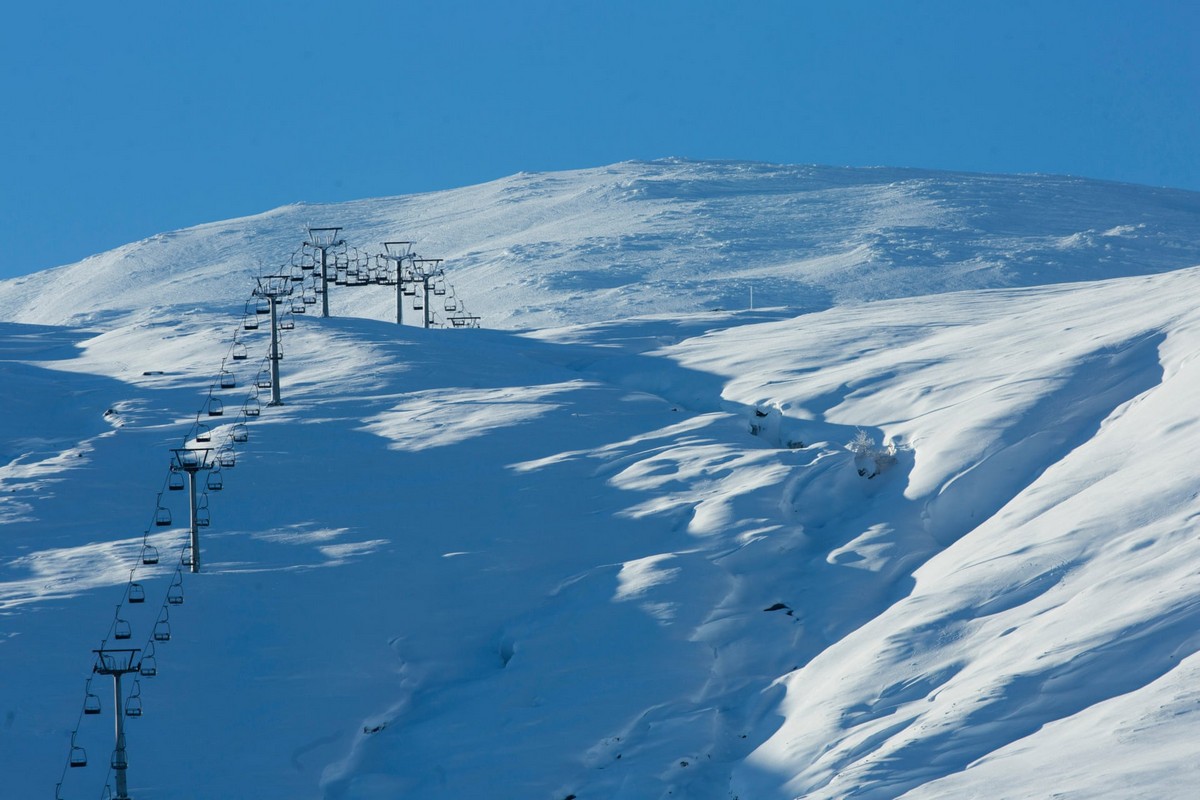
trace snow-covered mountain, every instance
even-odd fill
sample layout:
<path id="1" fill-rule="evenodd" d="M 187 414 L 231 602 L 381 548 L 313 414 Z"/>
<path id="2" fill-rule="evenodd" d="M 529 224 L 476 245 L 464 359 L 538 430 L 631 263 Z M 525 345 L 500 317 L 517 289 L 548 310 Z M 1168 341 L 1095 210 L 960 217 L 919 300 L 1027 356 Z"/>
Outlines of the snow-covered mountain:
<path id="1" fill-rule="evenodd" d="M 112 681 L 91 674 L 94 647 L 153 647 L 158 673 L 124 685 L 146 712 L 127 721 L 130 796 L 137 798 L 675 798 L 878 798 L 1191 797 L 1200 775 L 1200 536 L 1200 477 L 1193 465 L 1200 380 L 1200 194 L 1041 176 L 990 176 L 674 161 L 512 178 L 452 192 L 325 206 L 298 206 L 173 233 L 0 285 L 0 758 L 13 796 L 99 797 L 112 781 Z M 252 274 L 286 262 L 308 225 L 340 225 L 352 245 L 411 238 L 420 254 L 441 257 L 458 292 L 484 319 L 485 330 L 426 330 L 387 322 L 393 297 L 385 287 L 334 288 L 330 320 L 305 313 L 285 335 L 279 408 L 254 400 L 268 337 L 241 327 Z M 200 423 L 212 427 L 214 446 L 245 425 L 201 536 L 204 572 L 177 570 L 187 534 L 184 493 L 167 491 L 169 449 L 194 440 Z M 73 735 L 89 766 L 68 767 Z M 175 525 L 154 525 L 160 495 Z M 164 555 L 157 565 L 141 563 L 146 543 Z M 147 590 L 147 603 L 129 603 L 132 582 Z M 227 414 L 208 417 L 209 397 L 222 399 Z M 101 714 L 82 713 L 89 693 L 101 701 Z M 177 577 L 187 602 L 166 602 Z M 235 335 L 251 357 L 232 361 Z M 222 363 L 238 386 L 220 388 Z"/>

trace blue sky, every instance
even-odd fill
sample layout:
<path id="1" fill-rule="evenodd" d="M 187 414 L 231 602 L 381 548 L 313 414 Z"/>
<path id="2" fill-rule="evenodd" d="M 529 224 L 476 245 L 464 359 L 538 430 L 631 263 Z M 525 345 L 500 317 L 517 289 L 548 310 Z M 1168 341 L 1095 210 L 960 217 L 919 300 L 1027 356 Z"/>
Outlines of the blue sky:
<path id="1" fill-rule="evenodd" d="M 1200 190 L 1200 3 L 1071 1 L 683 2 L 679 1 L 347 2 L 43 2 L 6 9 L 6 45 L 0 52 L 0 84 L 5 104 L 0 142 L 7 157 L 0 189 L 0 236 L 7 246 L 0 277 L 33 272 L 170 229 L 257 212 L 294 201 L 322 202 L 419 192 L 482 182 L 519 171 L 566 169 L 663 156 L 845 165 L 886 165 L 989 172 L 1047 172 Z"/>

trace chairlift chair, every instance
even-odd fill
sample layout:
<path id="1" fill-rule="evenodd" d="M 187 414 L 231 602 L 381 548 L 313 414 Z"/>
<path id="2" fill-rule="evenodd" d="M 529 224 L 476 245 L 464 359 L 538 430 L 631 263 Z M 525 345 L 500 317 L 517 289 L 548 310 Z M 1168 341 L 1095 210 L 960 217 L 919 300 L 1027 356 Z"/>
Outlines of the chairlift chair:
<path id="1" fill-rule="evenodd" d="M 74 744 L 74 733 L 72 736 L 72 744 L 69 759 L 69 765 L 73 768 L 87 767 L 87 756 L 84 748 Z"/>
<path id="2" fill-rule="evenodd" d="M 243 324 L 243 328 L 248 331 L 257 330 L 259 325 L 257 317 L 252 314 L 248 314 L 244 317 Z"/>
<path id="3" fill-rule="evenodd" d="M 444 284 L 436 283 L 433 288 L 433 294 L 436 295 L 441 296 L 446 294 L 446 289 Z"/>
<path id="4" fill-rule="evenodd" d="M 236 464 L 236 453 L 233 449 L 228 449 L 218 453 L 218 463 L 223 468 L 233 468 Z"/>
<path id="5" fill-rule="evenodd" d="M 286 319 L 280 321 L 279 326 L 281 330 L 292 330 L 295 328 L 295 324 L 293 320 L 284 318 Z"/>
<path id="6" fill-rule="evenodd" d="M 290 309 L 291 314 L 302 314 L 306 313 L 306 309 L 302 301 L 297 300 L 292 302 Z"/>
<path id="7" fill-rule="evenodd" d="M 168 477 L 168 490 L 173 491 L 182 491 L 185 487 L 185 480 L 183 474 L 173 467 Z"/>
<path id="8" fill-rule="evenodd" d="M 141 717 L 143 714 L 140 691 L 136 694 L 131 694 L 126 702 L 124 712 L 127 717 Z M 137 685 L 135 680 L 135 686 Z"/>
<path id="9" fill-rule="evenodd" d="M 86 694 L 83 709 L 84 715 L 96 715 L 100 714 L 102 710 L 101 706 L 101 702 L 98 696 L 90 691 L 90 688 Z"/>
<path id="10" fill-rule="evenodd" d="M 248 358 L 248 352 L 246 346 L 242 343 L 239 342 L 234 344 L 232 355 L 232 359 L 236 361 L 245 360 Z"/>
<path id="11" fill-rule="evenodd" d="M 140 583 L 134 582 L 129 585 L 128 598 L 128 602 L 132 604 L 137 604 L 144 603 L 146 597 L 144 588 Z"/>
<path id="12" fill-rule="evenodd" d="M 110 763 L 112 770 L 128 770 L 128 764 L 126 752 L 124 749 L 118 749 L 113 751 Z"/>
<path id="13" fill-rule="evenodd" d="M 424 310 L 423 299 L 419 296 L 414 296 L 413 303 L 413 310 Z"/>
<path id="14" fill-rule="evenodd" d="M 254 312 L 258 315 L 265 315 L 270 313 L 270 302 L 266 298 L 256 301 Z"/>
<path id="15" fill-rule="evenodd" d="M 265 373 L 260 373 L 255 382 L 256 387 L 262 389 L 268 389 L 272 387 L 272 380 L 269 373 L 263 372 Z"/>
<path id="16" fill-rule="evenodd" d="M 207 407 L 208 416 L 213 417 L 222 416 L 224 407 L 223 402 L 218 398 L 210 396 Z"/>
<path id="17" fill-rule="evenodd" d="M 312 305 L 316 304 L 317 300 L 315 293 L 307 293 L 303 295 L 302 300 L 305 305 Z"/>
<path id="18" fill-rule="evenodd" d="M 179 605 L 183 604 L 184 600 L 182 585 L 181 583 L 175 583 L 169 587 L 167 595 L 167 602 L 171 605 Z"/>
<path id="19" fill-rule="evenodd" d="M 139 669 L 139 675 L 146 677 L 153 677 L 157 675 L 156 659 L 153 653 L 153 645 L 151 642 L 148 646 L 149 655 L 145 651 L 141 658 Z"/>
<path id="20" fill-rule="evenodd" d="M 219 377 L 219 384 L 222 389 L 230 389 L 236 387 L 236 378 L 232 373 L 227 370 L 222 370 Z"/>
<path id="21" fill-rule="evenodd" d="M 223 476 L 219 469 L 214 469 L 208 473 L 205 487 L 207 491 L 223 491 Z"/>
<path id="22" fill-rule="evenodd" d="M 144 545 L 142 552 L 142 565 L 154 565 L 159 563 L 159 554 L 156 547 L 149 545 Z"/>
<path id="23" fill-rule="evenodd" d="M 246 417 L 256 417 L 260 415 L 260 404 L 257 399 L 252 398 L 247 400 L 243 407 L 243 412 Z"/>
<path id="24" fill-rule="evenodd" d="M 157 642 L 165 642 L 170 640 L 171 636 L 170 626 L 168 621 L 166 608 L 164 608 L 162 615 L 155 625 L 152 636 L 153 640 Z"/>
<path id="25" fill-rule="evenodd" d="M 238 424 L 233 427 L 231 434 L 232 441 L 240 443 L 248 441 L 248 431 L 244 424 Z M 222 461 L 222 466 L 226 466 L 225 465 Z"/>
<path id="26" fill-rule="evenodd" d="M 132 636 L 131 626 L 128 621 L 118 617 L 114 624 L 114 639 L 119 640 L 129 640 Z"/>
<path id="27" fill-rule="evenodd" d="M 204 443 L 211 441 L 211 428 L 208 426 L 197 422 L 197 426 L 195 439 L 197 442 Z"/>
<path id="28" fill-rule="evenodd" d="M 155 525 L 159 527 L 168 527 L 172 525 L 172 517 L 169 509 L 160 505 L 156 508 L 155 517 Z"/>

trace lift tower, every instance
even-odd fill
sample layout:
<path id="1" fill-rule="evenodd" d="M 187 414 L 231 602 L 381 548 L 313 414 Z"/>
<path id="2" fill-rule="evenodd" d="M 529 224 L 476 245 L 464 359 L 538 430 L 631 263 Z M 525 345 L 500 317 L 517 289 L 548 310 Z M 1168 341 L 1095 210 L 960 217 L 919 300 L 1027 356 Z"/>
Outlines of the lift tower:
<path id="1" fill-rule="evenodd" d="M 271 363 L 271 388 L 272 398 L 268 406 L 282 406 L 279 381 L 279 362 L 282 358 L 279 346 L 278 299 L 292 295 L 292 282 L 291 275 L 270 275 L 257 278 L 258 284 L 254 291 L 255 296 L 266 299 L 269 304 L 271 327 L 271 347 L 268 358 Z M 321 259 L 324 264 L 324 251 Z"/>
<path id="2" fill-rule="evenodd" d="M 198 448 L 177 448 L 172 450 L 175 459 L 174 468 L 187 473 L 189 486 L 190 532 L 190 572 L 200 573 L 200 554 L 197 509 L 196 476 L 198 472 L 210 470 L 213 466 L 211 457 L 212 449 L 204 447 Z"/>
<path id="3" fill-rule="evenodd" d="M 383 243 L 386 252 L 381 255 L 383 259 L 396 262 L 395 300 L 396 322 L 399 326 L 403 324 L 403 302 L 404 272 L 403 265 L 404 261 L 413 258 L 411 247 L 413 243 L 408 241 L 392 241 Z"/>
<path id="4" fill-rule="evenodd" d="M 98 655 L 92 671 L 98 674 L 112 676 L 114 680 L 115 743 L 110 766 L 115 774 L 116 792 L 112 800 L 130 800 L 127 785 L 127 775 L 128 763 L 124 730 L 124 709 L 121 685 L 122 675 L 140 671 L 140 649 L 102 649 L 93 651 Z"/>
<path id="5" fill-rule="evenodd" d="M 337 238 L 341 228 L 337 227 L 313 228 L 308 228 L 309 238 L 307 244 L 320 252 L 321 283 L 322 297 L 322 311 L 321 316 L 325 318 L 329 317 L 328 294 L 327 251 L 332 248 L 345 246 L 345 241 Z"/>

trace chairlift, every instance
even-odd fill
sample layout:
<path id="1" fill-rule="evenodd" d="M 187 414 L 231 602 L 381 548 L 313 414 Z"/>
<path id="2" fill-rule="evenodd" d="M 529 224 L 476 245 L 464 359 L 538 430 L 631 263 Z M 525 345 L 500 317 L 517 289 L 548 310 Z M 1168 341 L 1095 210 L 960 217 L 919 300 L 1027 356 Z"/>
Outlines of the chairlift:
<path id="1" fill-rule="evenodd" d="M 270 302 L 264 298 L 258 300 L 255 305 L 255 314 L 260 315 L 265 315 L 270 313 Z"/>
<path id="2" fill-rule="evenodd" d="M 141 556 L 143 565 L 155 565 L 159 563 L 159 553 L 156 547 L 149 545 L 144 545 Z"/>
<path id="3" fill-rule="evenodd" d="M 73 768 L 87 767 L 87 756 L 84 748 L 75 744 L 75 734 L 72 733 L 71 748 L 69 759 L 69 766 Z"/>
<path id="4" fill-rule="evenodd" d="M 290 312 L 293 314 L 302 314 L 306 313 L 306 309 L 302 301 L 297 300 L 293 301 L 290 307 Z"/>
<path id="5" fill-rule="evenodd" d="M 272 380 L 269 372 L 263 371 L 265 372 L 260 372 L 255 382 L 256 387 L 262 389 L 268 389 L 272 387 Z"/>
<path id="6" fill-rule="evenodd" d="M 161 615 L 154 628 L 152 636 L 153 640 L 157 642 L 165 642 L 170 640 L 171 636 L 170 627 L 166 608 L 164 607 Z"/>
<path id="7" fill-rule="evenodd" d="M 125 749 L 121 748 L 113 751 L 110 763 L 112 770 L 128 770 L 128 763 Z"/>
<path id="8" fill-rule="evenodd" d="M 102 712 L 101 702 L 98 696 L 91 692 L 90 687 L 86 694 L 83 709 L 84 715 L 98 715 Z"/>
<path id="9" fill-rule="evenodd" d="M 258 400 L 253 398 L 247 400 L 243 407 L 243 412 L 246 417 L 256 417 L 260 415 L 260 404 Z"/>
<path id="10" fill-rule="evenodd" d="M 280 330 L 284 330 L 289 331 L 295 329 L 295 324 L 293 320 L 284 318 L 286 319 L 280 321 L 279 326 Z"/>
<path id="11" fill-rule="evenodd" d="M 146 597 L 144 588 L 140 583 L 134 582 L 129 584 L 128 598 L 128 602 L 132 604 L 137 604 L 144 603 Z"/>
<path id="12" fill-rule="evenodd" d="M 403 286 L 402 293 L 407 296 L 415 296 L 417 292 L 415 284 L 408 282 Z"/>
<path id="13" fill-rule="evenodd" d="M 451 299 L 447 299 L 444 304 L 444 310 L 447 312 L 454 312 L 458 310 L 457 304 Z"/>
<path id="14" fill-rule="evenodd" d="M 222 389 L 231 389 L 236 387 L 236 378 L 232 373 L 227 370 L 222 369 L 219 378 L 219 384 Z"/>
<path id="15" fill-rule="evenodd" d="M 181 583 L 174 583 L 168 588 L 167 599 L 168 604 L 173 605 L 181 605 L 184 601 L 183 589 Z"/>
<path id="16" fill-rule="evenodd" d="M 218 463 L 223 468 L 233 468 L 236 464 L 236 452 L 231 449 L 227 449 L 218 453 Z"/>
<path id="17" fill-rule="evenodd" d="M 424 306 L 423 303 L 423 299 L 419 296 L 414 296 L 413 303 L 413 310 L 423 310 Z"/>
<path id="18" fill-rule="evenodd" d="M 245 360 L 248 358 L 248 352 L 246 346 L 240 342 L 234 344 L 232 352 L 232 359 L 236 361 Z"/>
<path id="19" fill-rule="evenodd" d="M 198 506 L 196 510 L 196 523 L 197 527 L 209 527 L 211 522 L 210 512 L 206 504 L 203 506 Z"/>
<path id="20" fill-rule="evenodd" d="M 232 441 L 240 443 L 248 441 L 248 431 L 244 424 L 239 423 L 233 427 L 231 434 Z M 226 466 L 225 465 L 222 461 L 222 466 Z"/>
<path id="21" fill-rule="evenodd" d="M 155 654 L 154 645 L 151 641 L 147 646 L 142 655 L 139 666 L 139 674 L 144 677 L 153 677 L 157 675 L 156 659 Z"/>
<path id="22" fill-rule="evenodd" d="M 294 282 L 302 282 L 304 279 L 304 273 L 302 269 L 298 266 L 293 266 L 290 272 L 290 280 Z"/>
<path id="23" fill-rule="evenodd" d="M 159 527 L 168 527 L 172 525 L 172 517 L 169 509 L 160 505 L 156 508 L 155 517 L 155 525 Z"/>
<path id="24" fill-rule="evenodd" d="M 252 314 L 248 314 L 244 317 L 243 324 L 243 328 L 248 331 L 257 330 L 259 327 L 257 317 Z"/>
<path id="25" fill-rule="evenodd" d="M 218 398 L 210 396 L 207 406 L 207 410 L 208 416 L 213 417 L 222 416 L 224 412 L 224 403 Z"/>
<path id="26" fill-rule="evenodd" d="M 129 640 L 132 636 L 131 626 L 128 621 L 118 617 L 114 624 L 114 639 L 119 640 Z"/>
<path id="27" fill-rule="evenodd" d="M 435 283 L 433 289 L 433 294 L 436 295 L 441 296 L 446 294 L 446 290 L 445 285 L 440 283 Z"/>
<path id="28" fill-rule="evenodd" d="M 223 477 L 219 469 L 210 470 L 206 480 L 206 491 L 223 491 Z"/>
<path id="29" fill-rule="evenodd" d="M 211 442 L 211 428 L 208 426 L 197 422 L 195 441 L 202 443 Z"/>
<path id="30" fill-rule="evenodd" d="M 303 304 L 308 305 L 312 305 L 316 304 L 317 300 L 314 293 L 311 294 L 307 293 L 302 296 Z"/>
<path id="31" fill-rule="evenodd" d="M 168 490 L 173 491 L 182 491 L 185 487 L 185 480 L 183 474 L 173 467 L 168 477 Z"/>
<path id="32" fill-rule="evenodd" d="M 125 705 L 124 712 L 127 717 L 141 717 L 143 714 L 141 699 L 140 680 L 135 679 L 133 689 L 126 701 Z"/>

